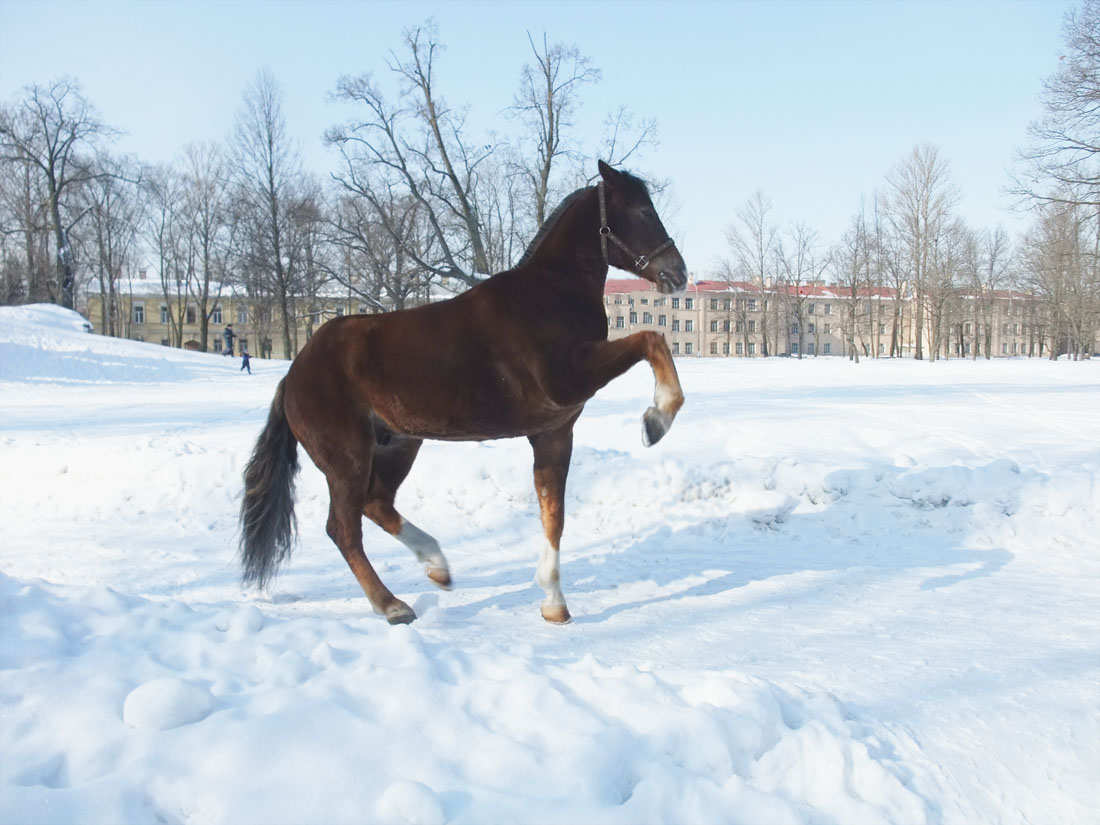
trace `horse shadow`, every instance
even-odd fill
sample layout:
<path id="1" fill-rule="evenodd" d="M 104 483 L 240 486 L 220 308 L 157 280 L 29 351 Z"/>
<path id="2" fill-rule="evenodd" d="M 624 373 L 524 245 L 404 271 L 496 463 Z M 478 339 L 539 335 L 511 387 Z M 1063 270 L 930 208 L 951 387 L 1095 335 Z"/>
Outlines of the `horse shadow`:
<path id="1" fill-rule="evenodd" d="M 837 574 L 841 585 L 845 580 L 876 581 L 911 577 L 915 571 L 931 571 L 918 585 L 922 592 L 950 588 L 966 582 L 997 575 L 1013 558 L 1012 553 L 1000 546 L 976 547 L 971 540 L 981 529 L 972 503 L 914 501 L 889 490 L 891 480 L 908 473 L 909 487 L 921 487 L 920 474 L 884 463 L 859 470 L 839 469 L 826 476 L 824 487 L 850 488 L 853 473 L 883 479 L 874 489 L 864 485 L 814 510 L 800 508 L 773 520 L 761 521 L 743 513 L 725 511 L 679 519 L 677 525 L 662 524 L 637 533 L 622 530 L 575 546 L 568 542 L 568 526 L 563 541 L 561 576 L 566 598 L 612 592 L 618 587 L 645 584 L 649 592 L 573 617 L 577 624 L 602 623 L 618 615 L 658 604 L 731 593 L 763 582 L 809 572 Z M 532 581 L 535 556 L 528 564 L 517 562 L 456 579 L 457 586 L 490 587 L 499 592 L 447 610 L 449 614 L 467 620 L 488 609 L 512 610 L 541 601 L 542 593 Z M 813 597 L 811 592 L 780 588 L 771 594 L 754 597 L 753 605 Z M 1011 490 L 998 501 L 1007 513 L 1019 507 L 1019 490 Z M 925 472 L 934 479 L 944 468 L 928 468 Z M 532 529 L 537 529 L 537 516 L 532 515 Z"/>

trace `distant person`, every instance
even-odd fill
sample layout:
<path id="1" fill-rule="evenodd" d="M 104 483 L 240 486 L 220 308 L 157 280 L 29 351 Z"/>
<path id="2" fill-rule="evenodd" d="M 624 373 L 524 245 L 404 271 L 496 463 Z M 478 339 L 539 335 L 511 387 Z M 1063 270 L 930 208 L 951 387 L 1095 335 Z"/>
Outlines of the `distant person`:
<path id="1" fill-rule="evenodd" d="M 224 355 L 232 357 L 234 348 L 233 341 L 236 336 L 232 328 L 232 324 L 227 324 L 223 333 L 224 341 Z"/>
<path id="2" fill-rule="evenodd" d="M 251 374 L 250 363 L 250 358 L 249 354 L 246 349 L 242 349 L 242 361 L 241 370 L 247 370 L 249 375 Z"/>

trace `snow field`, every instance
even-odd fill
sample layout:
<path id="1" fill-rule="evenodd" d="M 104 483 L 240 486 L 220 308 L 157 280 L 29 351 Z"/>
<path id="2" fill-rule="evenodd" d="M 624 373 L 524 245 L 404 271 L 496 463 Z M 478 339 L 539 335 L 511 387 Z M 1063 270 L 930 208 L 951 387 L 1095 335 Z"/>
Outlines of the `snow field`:
<path id="1" fill-rule="evenodd" d="M 297 490 L 301 545 L 268 594 L 241 593 L 233 560 L 240 474 L 286 363 L 255 361 L 251 378 L 232 360 L 89 336 L 60 309 L 0 309 L 0 818 L 5 822 L 437 822 L 1056 823 L 1094 821 L 1100 760 L 1100 437 L 1093 422 L 1100 397 L 1100 365 L 1036 362 L 679 361 L 688 402 L 664 442 L 643 449 L 639 421 L 653 391 L 650 374 L 639 367 L 598 394 L 579 421 L 567 497 L 561 580 L 575 623 L 557 628 L 541 622 L 533 576 L 541 536 L 526 441 L 426 445 L 397 502 L 405 516 L 439 539 L 456 579 L 452 593 L 434 590 L 408 551 L 367 523 L 366 549 L 381 576 L 420 616 L 415 625 L 392 628 L 374 615 L 323 529 L 328 502 L 323 479 L 305 456 Z"/>

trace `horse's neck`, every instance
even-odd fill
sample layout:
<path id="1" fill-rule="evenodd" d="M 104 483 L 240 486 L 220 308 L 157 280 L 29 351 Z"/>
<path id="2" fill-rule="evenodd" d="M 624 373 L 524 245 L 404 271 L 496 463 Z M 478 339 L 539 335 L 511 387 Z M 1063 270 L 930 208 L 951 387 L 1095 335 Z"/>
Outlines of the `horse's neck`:
<path id="1" fill-rule="evenodd" d="M 564 274 L 570 281 L 596 292 L 601 299 L 608 271 L 608 267 L 602 255 L 599 239 L 599 210 L 596 190 L 594 186 L 582 195 L 561 214 L 528 263 L 529 269 L 534 273 L 552 273 L 551 277 L 559 281 Z"/>

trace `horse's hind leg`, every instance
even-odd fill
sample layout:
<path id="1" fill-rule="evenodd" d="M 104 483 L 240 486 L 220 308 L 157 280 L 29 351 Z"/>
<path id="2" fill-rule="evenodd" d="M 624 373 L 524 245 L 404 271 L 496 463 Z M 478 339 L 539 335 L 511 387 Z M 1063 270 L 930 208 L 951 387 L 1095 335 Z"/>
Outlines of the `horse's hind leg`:
<path id="1" fill-rule="evenodd" d="M 451 577 L 448 564 L 435 539 L 401 516 L 394 506 L 397 489 L 407 476 L 421 446 L 422 440 L 397 435 L 381 428 L 376 424 L 377 445 L 374 452 L 366 502 L 363 511 L 365 515 L 408 547 L 424 566 L 426 574 L 433 583 L 444 589 L 450 589 Z"/>
<path id="2" fill-rule="evenodd" d="M 342 481 L 334 484 L 330 478 L 330 510 L 326 531 L 340 550 L 375 611 L 384 616 L 390 624 L 410 623 L 417 617 L 409 605 L 394 596 L 380 579 L 364 553 L 362 539 L 363 488 L 366 484 L 350 485 Z"/>

